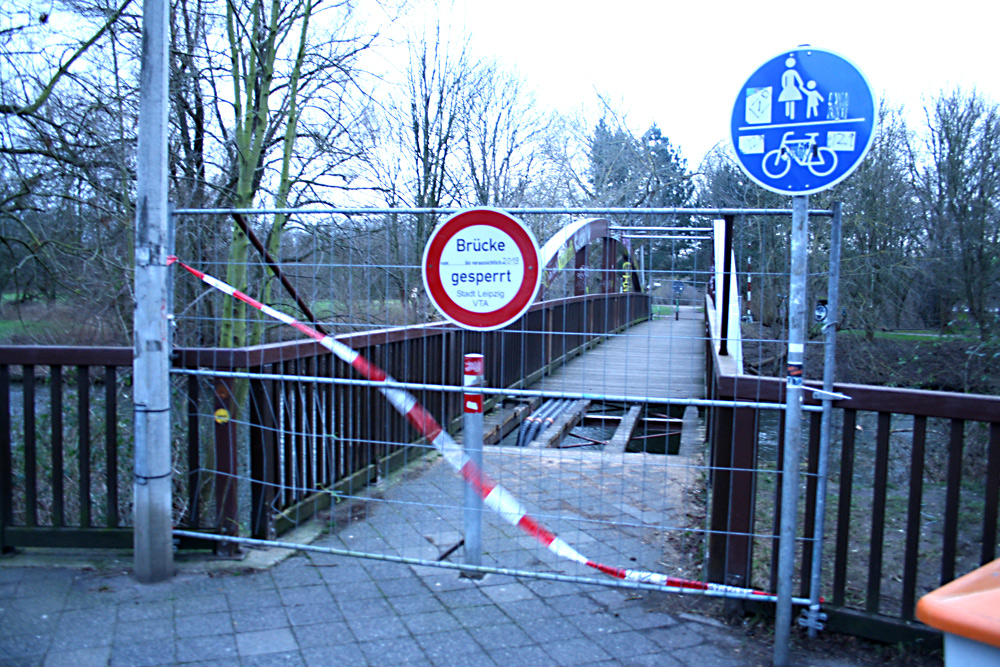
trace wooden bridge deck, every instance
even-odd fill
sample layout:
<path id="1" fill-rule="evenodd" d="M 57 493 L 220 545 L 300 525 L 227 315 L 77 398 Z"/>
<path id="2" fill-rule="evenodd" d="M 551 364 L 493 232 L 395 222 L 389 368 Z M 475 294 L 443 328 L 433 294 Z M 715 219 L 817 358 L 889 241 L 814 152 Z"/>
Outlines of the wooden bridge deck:
<path id="1" fill-rule="evenodd" d="M 610 338 L 541 379 L 530 388 L 552 391 L 579 392 L 591 394 L 640 396 L 649 399 L 704 398 L 705 351 L 704 314 L 691 307 L 681 308 L 679 320 L 672 315 L 640 324 Z"/>

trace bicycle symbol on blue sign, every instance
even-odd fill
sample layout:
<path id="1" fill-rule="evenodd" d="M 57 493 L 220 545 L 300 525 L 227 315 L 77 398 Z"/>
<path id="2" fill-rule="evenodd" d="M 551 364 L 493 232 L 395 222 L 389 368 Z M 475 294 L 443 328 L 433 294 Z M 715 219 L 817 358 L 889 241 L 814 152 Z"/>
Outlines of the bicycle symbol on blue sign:
<path id="1" fill-rule="evenodd" d="M 825 176 L 831 173 L 836 169 L 838 160 L 836 152 L 831 148 L 824 146 L 819 146 L 817 142 L 818 132 L 806 133 L 806 139 L 792 139 L 793 131 L 785 132 L 780 146 L 766 153 L 761 164 L 762 171 L 770 177 L 777 179 L 787 174 L 793 161 L 797 164 L 806 168 L 816 176 Z"/>
<path id="2" fill-rule="evenodd" d="M 738 164 L 751 179 L 766 189 L 782 194 L 799 195 L 820 191 L 836 185 L 856 169 L 866 154 L 874 138 L 875 98 L 864 75 L 850 62 L 838 55 L 821 49 L 802 47 L 779 55 L 757 69 L 745 83 L 734 105 L 731 120 L 731 137 Z"/>

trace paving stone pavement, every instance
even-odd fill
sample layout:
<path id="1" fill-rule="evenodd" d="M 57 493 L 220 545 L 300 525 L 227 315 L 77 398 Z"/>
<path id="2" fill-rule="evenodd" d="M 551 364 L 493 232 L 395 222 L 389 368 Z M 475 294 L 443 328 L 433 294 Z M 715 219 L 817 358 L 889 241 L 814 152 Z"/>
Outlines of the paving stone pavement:
<path id="1" fill-rule="evenodd" d="M 719 667 L 770 664 L 774 647 L 718 620 L 720 603 L 697 597 L 678 598 L 664 593 L 492 573 L 479 580 L 462 577 L 454 570 L 299 550 L 249 549 L 244 561 L 215 561 L 202 556 L 177 556 L 177 574 L 166 582 L 142 586 L 131 576 L 131 554 L 73 555 L 68 561 L 38 550 L 0 559 L 0 665 L 242 665 L 414 665 L 455 666 L 638 665 Z M 681 499 L 664 489 L 675 487 L 684 470 L 646 461 L 641 485 L 627 475 L 635 461 L 582 453 L 571 460 L 561 453 L 527 452 L 517 460 L 498 449 L 488 450 L 488 469 L 539 512 L 540 517 L 590 557 L 614 564 L 655 569 L 664 552 L 651 536 Z M 371 496 L 343 502 L 323 523 L 307 526 L 287 541 L 433 561 L 460 537 L 462 484 L 440 459 L 429 458 L 371 489 Z M 578 576 L 595 573 L 560 559 L 492 514 L 484 518 L 484 564 Z M 852 664 L 817 649 L 792 651 L 797 664 L 831 667 Z M 630 518 L 611 528 L 603 519 L 624 514 Z"/>
<path id="2" fill-rule="evenodd" d="M 727 666 L 769 664 L 768 644 L 748 638 L 741 629 L 728 627 L 710 615 L 659 611 L 655 594 L 582 584 L 490 575 L 479 581 L 459 577 L 455 571 L 320 554 L 298 554 L 268 569 L 248 573 L 236 568 L 180 573 L 166 583 L 138 585 L 127 569 L 79 569 L 3 564 L 0 568 L 0 665 L 140 666 L 175 664 L 208 665 L 424 665 L 473 666 L 600 665 Z M 828 656 L 801 654 L 799 664 L 832 666 L 851 664 Z"/>

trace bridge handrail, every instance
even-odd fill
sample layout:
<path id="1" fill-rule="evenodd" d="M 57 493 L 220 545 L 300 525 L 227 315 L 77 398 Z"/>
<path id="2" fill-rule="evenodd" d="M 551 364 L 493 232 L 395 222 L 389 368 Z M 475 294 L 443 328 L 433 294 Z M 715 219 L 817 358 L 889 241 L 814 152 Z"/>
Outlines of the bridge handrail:
<path id="1" fill-rule="evenodd" d="M 835 382 L 833 390 L 850 398 L 832 402 L 839 415 L 839 461 L 830 461 L 837 518 L 825 537 L 833 561 L 832 594 L 827 605 L 828 627 L 882 641 L 932 640 L 935 633 L 915 622 L 915 603 L 927 579 L 918 581 L 918 574 L 927 566 L 920 545 L 927 537 L 920 526 L 940 522 L 942 543 L 933 547 L 940 552 L 940 585 L 952 580 L 966 550 L 960 550 L 961 506 L 982 504 L 981 524 L 965 527 L 965 539 L 978 530 L 978 566 L 997 557 L 997 524 L 1000 502 L 1000 397 L 994 396 Z M 774 473 L 759 466 L 758 455 L 759 416 L 754 409 L 711 408 L 708 425 L 714 479 L 710 512 L 709 579 L 715 581 L 741 581 L 761 587 L 761 582 L 747 582 L 752 571 L 768 571 L 768 563 L 754 566 L 753 533 L 768 533 L 772 526 L 754 529 L 760 476 Z M 785 379 L 740 375 L 719 356 L 710 336 L 706 344 L 708 396 L 723 401 L 754 401 L 785 403 Z M 908 469 L 909 483 L 894 492 L 905 496 L 906 519 L 903 540 L 889 540 L 887 509 L 893 487 L 888 476 L 890 458 L 909 457 L 900 464 Z M 928 419 L 946 420 L 949 426 L 936 429 L 947 458 L 943 508 L 928 504 L 923 488 L 943 481 L 926 475 L 927 457 L 933 456 Z M 811 540 L 817 485 L 819 412 L 810 415 L 807 464 L 804 537 Z M 984 438 L 985 473 L 969 467 L 963 459 L 974 423 L 984 424 L 978 437 Z M 882 589 L 890 573 L 899 583 L 899 604 L 893 608 Z M 861 533 L 870 532 L 869 554 L 859 554 L 851 546 Z M 859 519 L 854 506 L 860 493 L 872 504 L 870 515 Z M 800 562 L 803 581 L 808 581 L 812 550 L 804 548 Z M 910 439 L 893 431 L 897 418 L 913 424 Z M 875 427 L 860 430 L 863 412 L 877 416 Z M 884 558 L 884 552 L 905 541 L 905 553 L 896 553 L 897 558 Z M 863 489 L 855 479 L 856 469 L 873 478 Z M 821 400 L 806 390 L 803 404 L 819 406 Z M 806 380 L 806 388 L 822 389 L 822 382 Z M 771 586 L 777 571 L 771 561 Z M 857 602 L 858 591 L 865 597 L 862 605 Z"/>
<path id="2" fill-rule="evenodd" d="M 275 506 L 283 516 L 307 518 L 301 487 L 368 484 L 398 462 L 416 455 L 411 427 L 385 406 L 371 387 L 311 383 L 301 378 L 347 376 L 352 371 L 333 359 L 328 349 L 310 341 L 293 340 L 243 349 L 183 348 L 175 350 L 173 368 L 266 371 L 270 377 L 250 378 L 248 401 L 230 420 L 212 420 L 214 398 L 232 379 L 197 375 L 175 376 L 176 435 L 178 468 L 175 477 L 180 526 L 212 530 L 225 523 L 230 507 L 207 508 L 206 481 L 234 479 L 240 469 L 230 456 L 231 469 L 224 468 L 222 452 L 248 449 L 234 440 L 247 432 L 236 430 L 237 419 L 249 432 L 251 483 L 251 530 L 258 537 L 274 530 Z M 130 434 L 119 433 L 131 420 L 132 347 L 0 346 L 0 551 L 9 546 L 128 547 L 132 544 L 131 517 L 125 510 L 132 480 L 130 454 L 117 455 L 122 442 L 131 442 Z M 535 304 L 519 321 L 501 331 L 473 332 L 440 322 L 337 336 L 405 382 L 417 375 L 428 383 L 460 385 L 462 353 L 489 349 L 486 378 L 489 387 L 510 387 L 553 368 L 605 336 L 649 317 L 650 297 L 640 294 L 611 293 L 569 297 Z M 421 391 L 419 398 L 443 425 L 461 413 L 461 397 L 456 393 Z M 59 404 L 78 409 L 76 429 L 63 429 L 61 419 L 43 420 L 36 406 L 36 386 L 42 384 L 60 417 Z M 45 462 L 66 458 L 66 469 L 87 471 L 72 498 L 74 509 L 63 512 L 62 497 L 71 495 L 61 472 L 50 481 Z M 283 474 L 308 482 L 276 499 L 273 482 Z M 41 489 L 52 486 L 60 499 L 51 517 L 39 504 Z M 75 458 L 77 450 L 89 465 L 91 452 L 99 450 L 110 464 L 97 473 Z M 23 385 L 23 410 L 11 415 L 13 387 Z M 214 445 L 216 464 L 212 471 L 202 469 L 201 459 Z M 17 479 L 24 480 L 25 493 L 13 493 Z"/>
<path id="3" fill-rule="evenodd" d="M 176 348 L 174 356 L 174 367 L 185 368 L 207 366 L 222 370 L 244 369 L 277 362 L 310 357 L 330 355 L 329 350 L 313 340 L 295 339 L 241 348 Z M 388 344 L 436 336 L 444 332 L 461 332 L 461 328 L 449 321 L 439 320 L 425 323 L 337 334 L 338 340 L 354 347 Z M 529 307 L 528 313 L 546 311 L 555 307 L 591 301 L 604 300 L 613 295 L 599 293 L 537 302 Z M 520 325 L 516 323 L 506 328 L 515 332 Z M 132 348 L 120 348 L 130 353 Z M 0 355 L 4 348 L 0 346 Z"/>

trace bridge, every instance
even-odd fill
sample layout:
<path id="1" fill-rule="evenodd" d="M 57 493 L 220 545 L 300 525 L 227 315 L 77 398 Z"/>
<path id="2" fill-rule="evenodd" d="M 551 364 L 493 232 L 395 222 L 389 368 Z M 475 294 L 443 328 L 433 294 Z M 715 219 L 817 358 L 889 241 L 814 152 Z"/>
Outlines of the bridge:
<path id="1" fill-rule="evenodd" d="M 735 271 L 716 279 L 716 297 L 704 293 L 708 267 L 701 267 L 680 309 L 645 292 L 641 260 L 628 255 L 619 231 L 605 219 L 591 219 L 562 234 L 546 296 L 506 330 L 473 334 L 437 322 L 340 334 L 336 339 L 388 370 L 442 425 L 456 434 L 461 414 L 461 358 L 466 351 L 486 356 L 487 409 L 528 414 L 546 398 L 605 404 L 602 410 L 578 409 L 578 423 L 612 421 L 613 430 L 586 447 L 563 447 L 554 439 L 519 448 L 500 444 L 489 455 L 543 517 L 582 537 L 579 521 L 589 522 L 585 537 L 597 552 L 614 554 L 612 534 L 698 535 L 706 549 L 705 580 L 774 590 L 780 474 L 782 381 L 744 375 L 735 355 L 739 316 Z M 377 391 L 316 341 L 291 339 L 238 349 L 178 348 L 174 356 L 175 418 L 175 527 L 206 536 L 177 538 L 180 548 L 209 548 L 231 556 L 239 547 L 216 537 L 272 539 L 320 514 L 378 505 L 381 485 L 434 463 L 434 450 Z M 835 401 L 837 442 L 832 463 L 827 596 L 831 627 L 883 639 L 932 634 L 913 620 L 918 595 L 996 557 L 997 508 L 1000 497 L 1000 398 L 879 387 L 837 386 L 850 400 Z M 130 547 L 131 446 L 128 428 L 130 348 L 0 347 L 0 547 Z M 813 540 L 820 413 L 812 411 L 808 420 L 803 543 Z M 685 445 L 654 452 L 644 440 L 660 418 L 665 426 L 659 435 L 685 431 Z M 682 505 L 653 501 L 684 478 L 694 499 Z M 566 482 L 576 494 L 547 505 L 545 474 Z M 643 488 L 634 504 L 606 497 L 614 486 Z M 798 584 L 805 595 L 811 554 L 804 549 Z M 567 523 L 560 508 L 569 505 L 588 516 Z M 691 526 L 677 514 L 693 512 L 702 517 Z M 515 568 L 530 575 L 534 566 L 521 560 Z M 609 505 L 624 513 L 612 519 Z"/>

